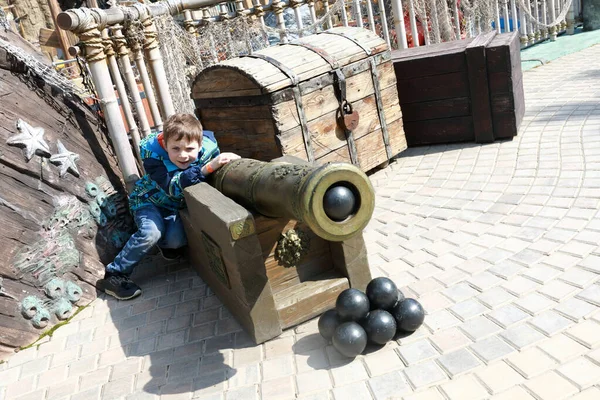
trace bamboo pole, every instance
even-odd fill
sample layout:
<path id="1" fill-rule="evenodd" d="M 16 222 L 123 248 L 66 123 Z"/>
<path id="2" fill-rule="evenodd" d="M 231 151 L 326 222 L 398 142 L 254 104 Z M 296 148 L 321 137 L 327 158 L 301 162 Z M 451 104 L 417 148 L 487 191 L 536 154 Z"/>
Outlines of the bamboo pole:
<path id="1" fill-rule="evenodd" d="M 119 23 L 112 27 L 112 38 L 115 44 L 118 58 L 118 62 L 125 78 L 125 82 L 132 100 L 132 102 L 137 114 L 142 136 L 145 137 L 149 135 L 151 131 L 149 123 L 143 103 L 141 98 L 136 80 L 131 65 L 131 61 L 129 57 L 129 51 L 126 39 L 122 32 L 122 27 Z"/>

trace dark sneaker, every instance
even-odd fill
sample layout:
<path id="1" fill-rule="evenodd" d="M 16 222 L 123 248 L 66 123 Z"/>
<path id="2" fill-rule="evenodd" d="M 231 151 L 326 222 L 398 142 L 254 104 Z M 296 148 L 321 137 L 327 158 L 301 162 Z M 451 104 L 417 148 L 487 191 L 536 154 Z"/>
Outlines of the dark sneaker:
<path id="1" fill-rule="evenodd" d="M 176 248 L 178 249 L 168 248 L 164 248 L 157 246 L 161 255 L 165 260 L 169 260 L 169 261 L 178 259 L 179 258 L 184 255 L 184 247 Z"/>
<path id="2" fill-rule="evenodd" d="M 104 279 L 98 280 L 98 288 L 108 294 L 120 300 L 128 300 L 137 297 L 142 293 L 141 288 L 132 281 L 127 275 L 115 273 L 106 272 Z"/>

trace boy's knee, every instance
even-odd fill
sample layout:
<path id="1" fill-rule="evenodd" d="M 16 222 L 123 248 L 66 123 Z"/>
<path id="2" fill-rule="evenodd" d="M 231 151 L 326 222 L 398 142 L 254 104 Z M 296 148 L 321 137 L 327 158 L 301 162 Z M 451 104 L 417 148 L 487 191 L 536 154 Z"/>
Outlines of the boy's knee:
<path id="1" fill-rule="evenodd" d="M 162 232 L 155 226 L 153 226 L 142 230 L 143 237 L 146 242 L 150 245 L 152 246 L 159 242 L 162 236 Z"/>

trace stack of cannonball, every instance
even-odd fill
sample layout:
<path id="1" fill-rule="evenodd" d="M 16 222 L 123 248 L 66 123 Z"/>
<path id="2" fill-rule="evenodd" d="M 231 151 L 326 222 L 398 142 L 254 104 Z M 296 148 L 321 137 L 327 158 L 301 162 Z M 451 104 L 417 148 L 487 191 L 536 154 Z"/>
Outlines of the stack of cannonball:
<path id="1" fill-rule="evenodd" d="M 318 328 L 321 335 L 326 339 L 332 341 L 334 347 L 342 354 L 348 357 L 354 357 L 363 352 L 368 342 L 379 345 L 383 345 L 394 338 L 397 333 L 413 332 L 420 327 L 424 320 L 425 313 L 423 308 L 417 300 L 405 297 L 391 279 L 383 277 L 379 277 L 370 281 L 366 289 L 366 294 L 359 290 L 352 288 L 342 291 L 337 298 L 335 309 L 327 311 L 320 316 L 318 323 Z"/>

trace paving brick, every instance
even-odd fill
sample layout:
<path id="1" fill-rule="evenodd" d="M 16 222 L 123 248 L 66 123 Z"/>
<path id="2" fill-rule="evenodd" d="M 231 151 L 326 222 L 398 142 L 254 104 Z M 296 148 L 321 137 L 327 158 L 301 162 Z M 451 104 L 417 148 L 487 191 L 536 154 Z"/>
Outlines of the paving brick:
<path id="1" fill-rule="evenodd" d="M 435 362 L 431 361 L 427 361 L 422 363 L 407 367 L 404 372 L 408 380 L 414 388 L 418 389 L 433 385 L 447 380 L 447 376 Z"/>
<path id="2" fill-rule="evenodd" d="M 264 361 L 261 365 L 262 367 L 262 377 L 264 381 L 268 381 L 268 380 L 282 377 L 294 374 L 294 364 L 293 357 L 290 355 Z M 235 360 L 235 354 L 234 357 Z"/>
<path id="3" fill-rule="evenodd" d="M 570 320 L 553 311 L 545 311 L 528 321 L 531 325 L 542 332 L 548 336 L 552 336 L 566 329 L 574 323 Z"/>
<path id="4" fill-rule="evenodd" d="M 471 343 L 471 340 L 461 331 L 457 328 L 453 327 L 437 333 L 431 336 L 430 340 L 437 350 L 444 354 L 452 351 L 466 346 Z"/>
<path id="5" fill-rule="evenodd" d="M 317 349 L 315 350 L 309 351 L 303 354 L 296 354 L 294 355 L 296 366 L 298 373 L 315 370 L 324 369 L 329 368 L 329 362 L 325 352 L 321 349 Z"/>
<path id="6" fill-rule="evenodd" d="M 501 286 L 510 293 L 518 297 L 522 297 L 540 287 L 540 284 L 530 279 L 521 276 L 517 276 L 512 278 Z"/>
<path id="7" fill-rule="evenodd" d="M 590 320 L 582 322 L 567 330 L 566 334 L 581 344 L 593 350 L 600 342 L 600 324 Z"/>
<path id="8" fill-rule="evenodd" d="M 50 386 L 47 391 L 47 400 L 55 400 L 62 399 L 68 396 L 75 394 L 77 391 L 77 386 L 78 382 L 75 380 L 68 380 L 61 383 Z M 26 384 L 23 381 L 22 384 Z"/>
<path id="9" fill-rule="evenodd" d="M 398 349 L 398 353 L 406 365 L 410 365 L 419 363 L 439 356 L 439 353 L 435 349 L 430 343 L 429 341 L 424 339 L 413 343 L 402 346 Z"/>
<path id="10" fill-rule="evenodd" d="M 230 389 L 235 388 L 257 384 L 259 384 L 261 380 L 261 374 L 260 365 L 256 364 L 252 364 L 236 369 L 227 369 L 228 385 Z"/>
<path id="11" fill-rule="evenodd" d="M 600 382 L 600 367 L 586 358 L 581 357 L 561 366 L 557 370 L 557 372 L 566 378 L 572 383 L 575 384 L 581 391 Z"/>
<path id="12" fill-rule="evenodd" d="M 227 387 L 226 375 L 224 371 L 219 371 L 211 374 L 203 375 L 195 379 L 192 384 L 191 389 L 193 393 L 192 397 L 195 398 L 202 397 L 216 393 L 221 393 L 225 391 Z"/>
<path id="13" fill-rule="evenodd" d="M 101 387 L 95 387 L 84 391 L 79 391 L 75 394 L 70 397 L 70 400 L 96 400 L 100 399 L 101 391 Z"/>
<path id="14" fill-rule="evenodd" d="M 581 261 L 578 265 L 579 266 L 586 270 L 597 273 L 600 273 L 600 256 L 596 255 L 589 255 Z M 597 238 L 598 233 L 594 233 L 594 234 Z"/>
<path id="15" fill-rule="evenodd" d="M 468 275 L 464 272 L 456 268 L 451 268 L 433 277 L 441 283 L 446 287 L 450 286 L 465 279 Z"/>
<path id="16" fill-rule="evenodd" d="M 440 385 L 441 391 L 451 400 L 475 400 L 487 398 L 489 396 L 487 391 L 472 375 L 465 375 L 446 383 Z"/>
<path id="17" fill-rule="evenodd" d="M 562 274 L 562 271 L 552 267 L 542 264 L 538 264 L 524 271 L 522 275 L 540 284 L 544 284 L 550 281 L 556 277 Z"/>
<path id="18" fill-rule="evenodd" d="M 515 324 L 525 320 L 530 317 L 529 314 L 526 313 L 512 304 L 508 304 L 494 310 L 488 314 L 488 318 L 492 319 L 495 322 L 502 327 L 507 328 Z"/>
<path id="19" fill-rule="evenodd" d="M 545 339 L 544 335 L 530 326 L 526 324 L 521 324 L 507 329 L 500 333 L 503 339 L 510 343 L 514 347 L 521 350 L 537 343 Z"/>
<path id="20" fill-rule="evenodd" d="M 452 302 L 449 300 L 439 292 L 433 292 L 422 295 L 424 296 L 419 297 L 419 301 L 425 310 L 429 313 L 431 313 L 447 308 L 452 305 Z"/>
<path id="21" fill-rule="evenodd" d="M 579 298 L 596 305 L 600 307 L 600 285 L 595 284 L 580 292 L 577 296 Z"/>
<path id="22" fill-rule="evenodd" d="M 363 382 L 357 382 L 341 387 L 337 387 L 333 389 L 333 396 L 335 400 L 343 400 L 351 398 L 361 400 L 372 400 L 372 397 L 365 383 Z"/>
<path id="23" fill-rule="evenodd" d="M 472 353 L 465 349 L 461 349 L 441 356 L 437 361 L 448 374 L 452 378 L 463 374 L 481 365 L 481 363 Z"/>
<path id="24" fill-rule="evenodd" d="M 259 400 L 259 389 L 257 385 L 252 386 L 248 386 L 234 389 L 230 390 L 225 393 L 225 400 Z"/>
<path id="25" fill-rule="evenodd" d="M 464 321 L 473 318 L 489 311 L 489 309 L 479 302 L 474 299 L 469 299 L 456 304 L 449 308 L 450 311 Z"/>
<path id="26" fill-rule="evenodd" d="M 295 389 L 293 377 L 289 376 L 279 378 L 270 380 L 266 382 L 262 382 L 261 387 L 261 395 L 263 399 L 284 400 L 295 398 Z"/>
<path id="27" fill-rule="evenodd" d="M 514 386 L 518 385 L 524 381 L 523 375 L 521 375 L 510 366 L 504 362 L 499 362 L 488 366 L 476 372 L 476 374 L 491 394 L 498 394 L 507 390 Z"/>
<path id="28" fill-rule="evenodd" d="M 510 389 L 502 393 L 492 397 L 491 396 L 491 400 L 534 400 L 535 398 L 530 394 L 526 390 L 519 386 L 515 386 Z"/>
<path id="29" fill-rule="evenodd" d="M 528 381 L 524 384 L 535 396 L 541 399 L 562 399 L 572 395 L 578 392 L 578 390 L 575 386 L 553 371 L 549 371 Z"/>
<path id="30" fill-rule="evenodd" d="M 367 382 L 373 395 L 376 400 L 384 400 L 400 396 L 403 396 L 412 392 L 411 388 L 406 382 L 402 375 L 397 371 L 389 373 L 372 378 Z"/>
<path id="31" fill-rule="evenodd" d="M 42 390 L 37 390 L 33 392 L 32 392 L 11 400 L 45 400 L 46 398 L 46 394 L 47 390 L 45 389 L 40 389 Z M 2 391 L 0 391 L 0 395 L 2 395 Z M 0 397 L 0 398 L 4 398 L 5 397 Z"/>
<path id="32" fill-rule="evenodd" d="M 438 330 L 442 330 L 459 324 L 461 321 L 446 310 L 441 310 L 434 313 L 427 315 L 424 322 L 429 329 L 434 332 Z"/>
<path id="33" fill-rule="evenodd" d="M 298 393 L 300 395 L 308 394 L 308 393 L 331 389 L 332 385 L 329 375 L 328 371 L 322 370 L 315 371 L 311 371 L 302 373 L 296 375 L 296 381 Z"/>
<path id="34" fill-rule="evenodd" d="M 593 400 L 599 398 L 600 398 L 600 391 L 597 387 L 593 387 L 583 391 L 580 393 L 575 395 L 570 398 L 572 400 Z"/>
<path id="35" fill-rule="evenodd" d="M 471 319 L 465 322 L 459 326 L 461 330 L 465 332 L 472 340 L 476 341 L 480 340 L 497 333 L 501 330 L 500 326 L 488 319 L 482 316 Z"/>
<path id="36" fill-rule="evenodd" d="M 579 322 L 588 317 L 598 310 L 598 307 L 596 306 L 576 298 L 571 298 L 561 302 L 558 306 L 555 307 L 555 310 L 564 316 L 574 321 Z"/>
<path id="37" fill-rule="evenodd" d="M 384 350 L 382 349 L 367 355 L 362 359 L 365 364 L 371 377 L 379 376 L 391 371 L 401 370 L 404 366 L 395 350 Z"/>
<path id="38" fill-rule="evenodd" d="M 514 304 L 523 310 L 531 315 L 536 315 L 543 311 L 544 311 L 557 305 L 557 303 L 538 293 L 534 292 L 529 294 L 522 298 L 516 300 Z"/>
<path id="39" fill-rule="evenodd" d="M 470 285 L 476 289 L 481 292 L 491 289 L 493 287 L 498 285 L 503 282 L 503 280 L 492 274 L 486 271 L 478 274 L 471 277 L 467 281 Z"/>
<path id="40" fill-rule="evenodd" d="M 515 351 L 515 349 L 502 340 L 497 336 L 493 336 L 472 344 L 469 348 L 481 359 L 487 364 L 502 358 Z"/>
<path id="41" fill-rule="evenodd" d="M 572 339 L 562 334 L 553 337 L 539 344 L 539 348 L 556 360 L 561 363 L 567 362 L 585 353 L 587 350 L 584 346 Z"/>
<path id="42" fill-rule="evenodd" d="M 103 385 L 109 381 L 111 369 L 110 367 L 105 367 L 107 368 L 97 369 L 81 376 L 79 378 L 80 385 L 79 388 L 80 391 L 85 391 L 92 388 Z"/>
<path id="43" fill-rule="evenodd" d="M 578 289 L 571 285 L 566 283 L 559 280 L 554 280 L 546 284 L 537 291 L 543 294 L 551 299 L 555 301 L 560 301 L 570 296 L 578 290 Z"/>
<path id="44" fill-rule="evenodd" d="M 445 400 L 445 396 L 443 396 L 437 388 L 431 388 L 424 391 L 416 393 L 415 394 L 403 397 L 403 400 Z"/>
<path id="45" fill-rule="evenodd" d="M 505 290 L 499 287 L 494 287 L 494 288 L 487 290 L 478 296 L 477 295 L 477 300 L 478 300 L 485 305 L 490 308 L 497 308 L 504 304 L 514 301 L 516 297 Z"/>

